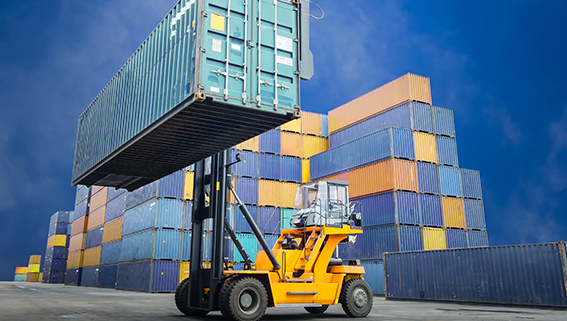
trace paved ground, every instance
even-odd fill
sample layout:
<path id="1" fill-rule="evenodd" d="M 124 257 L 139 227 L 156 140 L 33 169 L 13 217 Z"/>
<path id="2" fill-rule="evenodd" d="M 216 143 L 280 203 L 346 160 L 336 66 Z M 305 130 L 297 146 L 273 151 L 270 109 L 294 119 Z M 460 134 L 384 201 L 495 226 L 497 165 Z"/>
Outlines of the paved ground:
<path id="1" fill-rule="evenodd" d="M 0 320 L 63 320 L 67 319 L 90 320 L 222 320 L 220 313 L 214 312 L 204 318 L 188 318 L 178 312 L 174 304 L 172 294 L 153 294 L 93 288 L 20 282 L 0 282 Z M 408 301 L 387 301 L 382 297 L 374 297 L 374 309 L 366 320 L 394 320 L 398 321 L 411 320 L 493 320 L 499 321 L 512 320 L 567 320 L 567 310 L 485 305 Z M 282 307 L 268 310 L 263 320 L 280 320 L 347 319 L 340 306 L 331 306 L 324 315 L 311 316 L 300 307 Z"/>

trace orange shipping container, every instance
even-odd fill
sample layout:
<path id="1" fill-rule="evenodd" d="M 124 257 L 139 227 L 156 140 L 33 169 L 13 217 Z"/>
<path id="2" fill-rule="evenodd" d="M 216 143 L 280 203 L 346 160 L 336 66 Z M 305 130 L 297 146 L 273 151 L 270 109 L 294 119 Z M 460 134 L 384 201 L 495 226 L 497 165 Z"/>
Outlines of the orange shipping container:
<path id="1" fill-rule="evenodd" d="M 420 161 L 424 161 L 432 163 L 437 163 L 437 157 L 436 142 L 435 135 L 426 133 L 418 132 L 414 132 L 414 142 L 416 155 L 416 159 Z"/>
<path id="2" fill-rule="evenodd" d="M 29 260 L 29 264 L 41 264 L 41 255 L 31 255 Z"/>
<path id="3" fill-rule="evenodd" d="M 108 189 L 109 188 L 105 187 L 91 197 L 89 208 L 89 213 L 91 213 L 97 210 L 104 205 L 105 205 L 107 201 Z"/>
<path id="4" fill-rule="evenodd" d="M 463 199 L 459 198 L 447 197 L 442 197 L 442 203 L 443 219 L 446 227 L 458 228 L 465 229 L 465 223 L 464 210 Z"/>
<path id="5" fill-rule="evenodd" d="M 100 186 L 94 185 L 91 187 L 91 194 L 88 196 L 92 197 L 97 193 L 104 188 L 104 186 Z"/>
<path id="6" fill-rule="evenodd" d="M 26 282 L 39 282 L 41 281 L 40 274 L 39 272 L 35 273 L 28 272 L 26 275 Z"/>
<path id="7" fill-rule="evenodd" d="M 184 199 L 187 200 L 192 200 L 193 198 L 194 178 L 194 172 L 185 172 Z"/>
<path id="8" fill-rule="evenodd" d="M 122 233 L 122 229 L 123 217 L 114 220 L 104 225 L 103 235 L 102 242 L 103 244 L 115 241 L 120 240 Z"/>
<path id="9" fill-rule="evenodd" d="M 305 135 L 302 135 L 302 158 L 309 158 L 314 155 L 322 152 L 328 149 L 329 143 L 328 138 Z"/>
<path id="10" fill-rule="evenodd" d="M 248 150 L 256 152 L 260 151 L 259 150 L 259 136 L 256 136 L 252 138 L 237 145 L 236 144 L 236 149 L 239 150 Z"/>
<path id="11" fill-rule="evenodd" d="M 71 236 L 77 235 L 77 234 L 81 233 L 86 232 L 87 226 L 88 216 L 83 216 L 72 223 Z"/>
<path id="12" fill-rule="evenodd" d="M 412 161 L 397 159 L 390 159 L 330 176 L 319 180 L 340 180 L 350 182 L 349 191 L 351 198 L 358 198 L 384 192 L 395 190 L 417 191 L 418 187 L 417 185 L 416 162 Z"/>
<path id="13" fill-rule="evenodd" d="M 101 246 L 91 248 L 84 251 L 83 265 L 84 267 L 101 265 L 100 264 L 101 250 Z"/>
<path id="14" fill-rule="evenodd" d="M 303 136 L 297 133 L 285 132 L 281 132 L 281 154 L 289 156 L 301 157 L 301 151 L 302 153 L 301 144 L 301 137 Z"/>
<path id="15" fill-rule="evenodd" d="M 97 227 L 99 227 L 103 225 L 105 221 L 106 205 L 104 205 L 97 210 L 91 213 L 88 217 L 87 230 L 91 230 Z"/>
<path id="16" fill-rule="evenodd" d="M 72 252 L 80 250 L 85 249 L 86 235 L 86 233 L 80 233 L 76 235 L 71 237 L 69 243 L 69 252 Z"/>
<path id="17" fill-rule="evenodd" d="M 83 267 L 84 252 L 86 252 L 82 250 L 81 250 L 69 253 L 67 263 L 67 269 L 78 268 Z"/>
<path id="18" fill-rule="evenodd" d="M 321 114 L 314 113 L 303 111 L 301 113 L 301 126 L 302 134 L 308 134 L 320 136 L 322 135 L 322 130 L 321 125 L 322 119 Z"/>
<path id="19" fill-rule="evenodd" d="M 27 274 L 28 268 L 29 267 L 16 267 L 15 274 Z"/>
<path id="20" fill-rule="evenodd" d="M 264 206 L 280 206 L 281 194 L 281 182 L 277 181 L 263 180 L 259 180 L 259 205 Z"/>
<path id="21" fill-rule="evenodd" d="M 414 100 L 431 104 L 430 79 L 409 73 L 347 103 L 330 111 L 328 116 L 330 133 L 333 133 L 344 128 L 404 103 Z"/>
<path id="22" fill-rule="evenodd" d="M 280 206 L 283 207 L 287 207 L 291 208 L 294 207 L 295 199 L 297 188 L 300 184 L 283 182 L 281 184 L 281 202 Z"/>
<path id="23" fill-rule="evenodd" d="M 298 133 L 301 133 L 301 118 L 300 118 L 293 120 L 281 125 L 281 130 L 286 131 Z"/>

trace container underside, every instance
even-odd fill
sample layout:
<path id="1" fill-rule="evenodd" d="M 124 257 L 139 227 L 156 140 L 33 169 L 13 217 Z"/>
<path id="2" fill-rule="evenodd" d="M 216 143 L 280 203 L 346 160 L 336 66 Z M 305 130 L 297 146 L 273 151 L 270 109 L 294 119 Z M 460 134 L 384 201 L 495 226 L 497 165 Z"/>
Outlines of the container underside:
<path id="1" fill-rule="evenodd" d="M 209 97 L 203 102 L 193 101 L 191 97 L 169 114 L 156 122 L 157 126 L 152 126 L 129 142 L 72 182 L 73 187 L 79 184 L 89 186 L 95 185 L 122 188 L 132 191 L 165 176 L 240 143 L 298 117 L 291 110 L 288 114 L 272 113 L 223 103 Z"/>

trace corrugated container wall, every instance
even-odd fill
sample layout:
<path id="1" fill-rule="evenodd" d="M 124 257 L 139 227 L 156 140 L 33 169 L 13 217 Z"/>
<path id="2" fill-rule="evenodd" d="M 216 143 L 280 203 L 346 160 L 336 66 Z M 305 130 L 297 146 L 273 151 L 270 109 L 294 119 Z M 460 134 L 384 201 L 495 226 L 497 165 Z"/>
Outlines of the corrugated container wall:
<path id="1" fill-rule="evenodd" d="M 302 111 L 301 116 L 301 128 L 302 134 L 307 134 L 311 135 L 322 136 L 321 119 L 321 114 L 314 113 Z"/>
<path id="2" fill-rule="evenodd" d="M 363 233 L 358 235 L 354 244 L 339 244 L 339 257 L 346 259 L 374 260 L 382 258 L 383 253 L 387 252 L 410 251 L 423 250 L 422 231 L 419 226 L 394 225 L 390 226 L 371 228 L 365 228 Z"/>
<path id="3" fill-rule="evenodd" d="M 281 152 L 281 133 L 279 130 L 275 129 L 262 134 L 259 137 L 259 152 L 278 154 L 282 153 Z"/>
<path id="4" fill-rule="evenodd" d="M 401 224 L 420 225 L 418 198 L 418 194 L 409 192 L 388 192 L 355 200 L 361 203 L 362 207 L 363 221 L 363 226 L 366 227 L 381 225 Z"/>
<path id="5" fill-rule="evenodd" d="M 467 198 L 480 199 L 482 198 L 481 184 L 480 175 L 479 171 L 466 169 L 460 169 L 461 179 L 462 177 L 463 196 Z"/>
<path id="6" fill-rule="evenodd" d="M 419 194 L 418 197 L 419 201 L 420 219 L 421 225 L 425 226 L 436 227 L 444 228 L 443 215 L 442 200 L 440 196 L 435 195 Z"/>
<path id="7" fill-rule="evenodd" d="M 302 135 L 297 133 L 289 132 L 281 132 L 281 154 L 289 156 L 302 157 Z"/>
<path id="8" fill-rule="evenodd" d="M 384 270 L 383 261 L 363 261 L 360 265 L 364 267 L 365 273 L 363 279 L 368 283 L 371 288 L 374 295 L 384 295 L 385 291 L 384 276 Z"/>
<path id="9" fill-rule="evenodd" d="M 419 76 L 411 74 L 407 74 L 399 78 L 388 83 L 329 112 L 329 132 L 333 133 L 341 129 L 352 125 L 383 111 L 412 100 L 419 101 L 431 104 L 431 98 L 429 78 Z"/>
<path id="10" fill-rule="evenodd" d="M 446 197 L 442 197 L 443 219 L 445 227 L 458 228 L 464 229 L 466 227 L 464 211 L 463 204 L 463 199 L 459 198 Z"/>
<path id="11" fill-rule="evenodd" d="M 439 135 L 443 135 L 451 137 L 455 137 L 455 129 L 453 113 L 452 109 L 448 109 L 437 107 L 433 107 L 434 115 L 435 133 Z"/>
<path id="12" fill-rule="evenodd" d="M 447 245 L 445 231 L 441 228 L 423 227 L 423 250 L 445 249 Z"/>

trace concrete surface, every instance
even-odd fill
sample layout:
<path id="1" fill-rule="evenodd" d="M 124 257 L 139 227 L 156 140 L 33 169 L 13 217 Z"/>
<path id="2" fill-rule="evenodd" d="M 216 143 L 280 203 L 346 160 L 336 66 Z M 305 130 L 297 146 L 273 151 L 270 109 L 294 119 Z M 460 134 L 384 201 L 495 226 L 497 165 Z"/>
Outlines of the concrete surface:
<path id="1" fill-rule="evenodd" d="M 223 320 L 222 315 L 218 312 L 214 312 L 203 318 L 189 318 L 178 312 L 173 301 L 173 294 L 153 294 L 105 289 L 22 282 L 0 282 L 0 320 L 63 320 L 67 319 L 90 320 Z M 567 320 L 567 309 L 549 309 L 508 306 L 409 301 L 387 301 L 382 297 L 374 297 L 374 304 L 372 312 L 365 320 L 394 320 L 398 321 L 419 320 L 492 320 L 502 321 L 509 320 Z M 331 306 L 323 315 L 310 315 L 302 307 L 290 306 L 268 309 L 263 320 L 279 320 L 348 319 L 340 306 Z"/>

